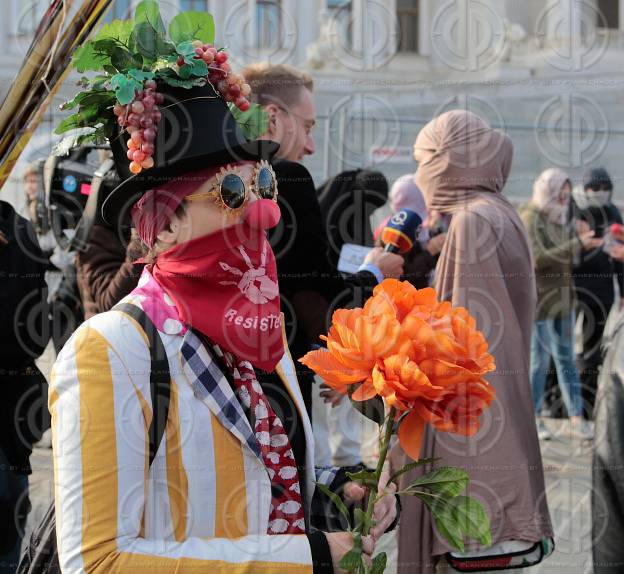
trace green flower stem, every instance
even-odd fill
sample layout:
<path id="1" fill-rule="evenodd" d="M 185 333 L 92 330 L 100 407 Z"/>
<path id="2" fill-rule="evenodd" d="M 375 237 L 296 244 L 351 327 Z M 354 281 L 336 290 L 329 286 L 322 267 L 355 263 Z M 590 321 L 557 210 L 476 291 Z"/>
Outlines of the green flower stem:
<path id="1" fill-rule="evenodd" d="M 373 515 L 374 507 L 378 499 L 378 484 L 381 476 L 394 426 L 394 419 L 396 412 L 396 408 L 392 407 L 389 412 L 388 416 L 385 421 L 386 429 L 380 445 L 380 453 L 379 458 L 375 472 L 375 478 L 374 485 L 371 487 L 367 503 L 366 516 L 367 519 L 363 526 L 362 534 L 366 537 L 369 533 Z"/>

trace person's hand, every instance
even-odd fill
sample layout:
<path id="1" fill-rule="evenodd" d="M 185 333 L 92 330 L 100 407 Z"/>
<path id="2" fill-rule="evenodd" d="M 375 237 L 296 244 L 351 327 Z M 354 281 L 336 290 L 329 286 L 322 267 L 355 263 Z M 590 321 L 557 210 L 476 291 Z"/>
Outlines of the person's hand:
<path id="1" fill-rule="evenodd" d="M 346 553 L 353 548 L 353 534 L 349 532 L 334 532 L 328 533 L 324 533 L 327 540 L 331 556 L 335 574 L 345 574 L 346 571 L 339 567 L 339 562 Z M 371 536 L 362 537 L 362 547 L 363 557 L 369 568 L 373 565 L 371 557 L 374 551 L 375 543 Z"/>
<path id="2" fill-rule="evenodd" d="M 444 245 L 447 235 L 446 233 L 440 233 L 429 240 L 427 244 L 426 249 L 430 254 L 430 255 L 434 256 L 438 255 L 441 251 Z"/>
<path id="3" fill-rule="evenodd" d="M 320 388 L 322 389 L 319 394 L 325 403 L 330 403 L 333 408 L 337 406 L 343 401 L 344 395 L 335 390 L 325 383 L 321 383 Z"/>
<path id="4" fill-rule="evenodd" d="M 364 261 L 365 264 L 372 264 L 379 268 L 384 277 L 392 277 L 399 278 L 403 273 L 403 268 L 404 260 L 402 255 L 397 254 L 384 251 L 382 247 L 374 247 L 367 255 Z"/>
<path id="5" fill-rule="evenodd" d="M 589 232 L 592 231 L 590 226 L 588 222 L 584 220 L 578 219 L 575 222 L 576 231 L 579 236 L 580 236 Z"/>
<path id="6" fill-rule="evenodd" d="M 394 494 L 396 491 L 396 484 L 392 483 L 388 485 L 390 474 L 386 466 L 381 474 L 378 486 L 378 493 L 384 492 L 383 496 L 377 502 L 375 506 L 373 517 L 376 523 L 370 530 L 370 534 L 374 541 L 377 541 L 394 521 L 397 515 L 396 500 Z M 343 488 L 344 498 L 349 502 L 357 502 L 365 500 L 368 495 L 368 489 L 356 482 L 352 481 L 346 483 Z"/>
<path id="7" fill-rule="evenodd" d="M 609 255 L 615 260 L 620 262 L 624 262 L 624 244 L 618 243 L 611 246 L 609 250 Z M 622 299 L 623 303 L 624 308 L 624 296 Z"/>
<path id="8" fill-rule="evenodd" d="M 588 231 L 578 235 L 581 242 L 582 246 L 585 251 L 596 249 L 602 247 L 603 243 L 604 243 L 602 238 L 595 238 L 595 231 Z"/>

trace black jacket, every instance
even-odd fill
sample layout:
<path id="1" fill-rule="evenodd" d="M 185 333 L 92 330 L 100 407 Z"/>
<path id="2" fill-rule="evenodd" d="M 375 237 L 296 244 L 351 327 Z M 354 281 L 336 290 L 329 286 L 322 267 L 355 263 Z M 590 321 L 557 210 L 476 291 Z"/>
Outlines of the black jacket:
<path id="1" fill-rule="evenodd" d="M 619 573 L 624 571 L 624 546 L 622 542 L 622 533 L 624 529 L 624 315 L 620 314 L 613 333 L 606 343 L 606 352 L 599 378 L 598 391 L 594 410 L 595 430 L 592 471 L 593 477 L 592 500 L 592 530 L 594 570 L 595 574 Z"/>
<path id="2" fill-rule="evenodd" d="M 2 399 L 0 403 L 0 446 L 13 470 L 20 474 L 30 474 L 29 458 L 33 443 L 39 440 L 43 427 L 43 410 L 45 406 L 45 379 L 34 363 L 34 359 L 40 356 L 48 343 L 50 335 L 46 284 L 44 279 L 45 259 L 39 247 L 33 227 L 28 220 L 18 215 L 10 204 L 0 200 L 0 274 L 2 281 L 0 292 L 0 313 L 4 320 L 3 328 L 0 332 L 0 385 L 2 389 Z"/>
<path id="3" fill-rule="evenodd" d="M 614 275 L 618 281 L 621 293 L 624 293 L 624 265 L 614 260 L 601 248 L 588 251 L 581 251 L 580 258 L 574 268 L 574 278 L 577 297 L 578 301 L 591 307 L 604 306 L 608 309 L 614 301 Z M 610 203 L 603 207 L 591 207 L 581 210 L 576 207 L 575 214 L 577 218 L 587 221 L 598 237 L 602 237 L 609 226 L 615 223 L 622 223 L 622 217 L 617 207 Z"/>
<path id="4" fill-rule="evenodd" d="M 277 161 L 273 165 L 277 177 L 278 189 L 278 201 L 281 211 L 280 225 L 270 231 L 269 237 L 276 259 L 282 307 L 286 322 L 286 333 L 293 359 L 298 359 L 308 351 L 311 344 L 320 344 L 319 335 L 326 333 L 333 309 L 360 305 L 377 282 L 373 274 L 363 271 L 345 279 L 330 262 L 328 256 L 328 241 L 315 188 L 311 175 L 303 165 L 288 161 Z M 310 378 L 310 372 L 298 363 L 300 378 Z M 309 385 L 302 384 L 305 400 L 309 407 Z"/>

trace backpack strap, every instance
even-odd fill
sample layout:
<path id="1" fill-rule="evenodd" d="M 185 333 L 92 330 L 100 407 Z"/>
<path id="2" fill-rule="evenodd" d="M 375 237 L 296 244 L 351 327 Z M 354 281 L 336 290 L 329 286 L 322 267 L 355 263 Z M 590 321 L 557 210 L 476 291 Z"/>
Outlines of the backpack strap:
<path id="1" fill-rule="evenodd" d="M 137 306 L 129 303 L 119 303 L 112 309 L 125 313 L 134 319 L 142 328 L 148 339 L 151 359 L 150 382 L 150 390 L 153 414 L 152 420 L 148 431 L 149 441 L 149 466 L 151 466 L 165 431 L 168 415 L 170 392 L 170 375 L 168 359 L 160 336 L 154 324 L 144 311 Z"/>

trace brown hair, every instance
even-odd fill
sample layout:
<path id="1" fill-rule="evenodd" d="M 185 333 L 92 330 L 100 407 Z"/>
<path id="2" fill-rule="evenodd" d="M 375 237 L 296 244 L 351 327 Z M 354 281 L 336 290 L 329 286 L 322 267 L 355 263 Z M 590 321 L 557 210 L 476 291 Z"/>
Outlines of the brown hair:
<path id="1" fill-rule="evenodd" d="M 260 62 L 246 67 L 241 73 L 252 89 L 251 97 L 252 101 L 261 105 L 266 105 L 270 103 L 283 104 L 290 107 L 300 101 L 301 87 L 313 91 L 313 80 L 310 75 L 292 66 L 285 64 L 273 65 L 267 62 Z"/>

